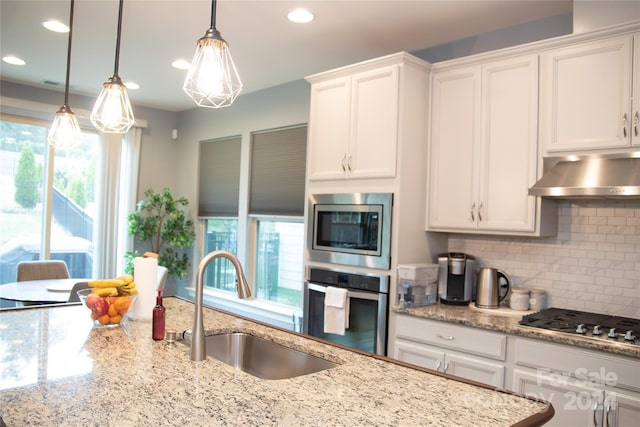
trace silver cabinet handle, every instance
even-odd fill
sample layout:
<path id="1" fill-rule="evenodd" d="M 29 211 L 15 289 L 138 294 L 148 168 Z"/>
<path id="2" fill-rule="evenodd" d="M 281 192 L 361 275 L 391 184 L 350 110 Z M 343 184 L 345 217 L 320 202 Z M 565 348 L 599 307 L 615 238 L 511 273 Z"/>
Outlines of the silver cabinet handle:
<path id="1" fill-rule="evenodd" d="M 441 361 L 440 359 L 437 363 L 435 370 L 438 371 L 439 371 L 439 369 L 441 365 Z"/>
<path id="2" fill-rule="evenodd" d="M 341 163 L 343 171 L 346 172 L 346 165 L 347 155 L 345 154 L 342 159 Z"/>
<path id="3" fill-rule="evenodd" d="M 439 338 L 447 340 L 455 340 L 455 336 L 445 335 L 444 336 L 438 333 L 435 335 Z"/>
<path id="4" fill-rule="evenodd" d="M 351 163 L 352 157 L 352 155 L 349 155 L 348 158 L 347 163 L 347 167 L 350 172 L 352 171 Z"/>
<path id="5" fill-rule="evenodd" d="M 475 222 L 475 210 L 476 206 L 475 202 L 473 202 L 471 208 L 471 216 L 472 222 Z"/>
<path id="6" fill-rule="evenodd" d="M 592 411 L 593 419 L 593 423 L 594 427 L 598 427 L 597 412 L 598 403 L 596 402 L 593 407 Z"/>
<path id="7" fill-rule="evenodd" d="M 478 217 L 479 221 L 483 221 L 482 215 L 483 203 L 484 202 L 480 202 L 478 209 Z"/>
<path id="8" fill-rule="evenodd" d="M 443 371 L 444 372 L 446 373 L 448 369 L 449 365 L 448 361 L 445 365 L 445 367 Z"/>
<path id="9" fill-rule="evenodd" d="M 627 135 L 627 119 L 628 117 L 626 113 L 623 116 L 623 135 L 626 139 Z"/>
<path id="10" fill-rule="evenodd" d="M 640 112 L 636 111 L 636 112 L 634 115 L 633 127 L 635 136 L 637 137 L 639 135 L 638 126 L 639 128 L 640 116 Z"/>
<path id="11" fill-rule="evenodd" d="M 609 403 L 606 407 L 605 414 L 604 412 L 603 418 L 604 426 L 606 427 L 610 426 L 609 419 L 609 415 L 611 411 L 611 406 Z"/>

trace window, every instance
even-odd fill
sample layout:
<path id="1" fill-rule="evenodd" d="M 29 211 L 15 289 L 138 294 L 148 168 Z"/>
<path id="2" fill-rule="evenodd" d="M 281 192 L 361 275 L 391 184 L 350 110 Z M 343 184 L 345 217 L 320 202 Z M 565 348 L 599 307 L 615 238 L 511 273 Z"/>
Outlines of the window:
<path id="1" fill-rule="evenodd" d="M 206 220 L 206 229 L 204 241 L 204 250 L 205 254 L 216 250 L 224 250 L 237 255 L 238 244 L 237 227 L 238 223 L 237 219 L 233 219 L 211 218 Z M 219 257 L 212 262 L 205 272 L 204 279 L 205 286 L 221 290 L 236 293 L 235 276 L 235 271 L 230 261 Z"/>
<path id="2" fill-rule="evenodd" d="M 244 266 L 246 276 L 252 286 L 253 301 L 241 301 L 236 298 L 235 270 L 228 260 L 219 257 L 209 264 L 204 275 L 205 300 L 208 304 L 285 328 L 300 329 L 295 316 L 300 316 L 303 304 L 305 172 L 307 125 L 295 126 L 251 133 L 250 141 L 243 143 L 241 136 L 204 141 L 200 145 L 198 214 L 203 235 L 203 256 L 213 250 L 222 249 L 236 254 Z"/>
<path id="3" fill-rule="evenodd" d="M 256 238 L 257 244 L 255 256 L 255 271 L 256 297 L 263 300 L 270 301 L 293 307 L 303 307 L 303 264 L 302 259 L 304 248 L 303 244 L 304 238 L 304 224 L 302 220 L 294 221 L 256 219 Z"/>
<path id="4" fill-rule="evenodd" d="M 307 126 L 295 126 L 288 128 L 253 133 L 252 137 L 250 205 L 250 214 L 252 219 L 251 236 L 255 249 L 253 267 L 253 275 L 257 299 L 280 303 L 291 307 L 302 308 L 303 299 L 304 209 L 306 141 Z"/>
<path id="5" fill-rule="evenodd" d="M 225 250 L 234 254 L 238 255 L 238 213 L 240 169 L 241 137 L 234 137 L 202 142 L 200 146 L 199 187 L 199 197 L 198 216 L 204 219 L 205 224 L 204 249 L 205 254 L 217 250 Z M 235 279 L 235 271 L 231 263 L 227 259 L 219 258 L 212 261 L 205 272 L 204 279 L 204 285 L 211 288 L 236 293 Z"/>
<path id="6" fill-rule="evenodd" d="M 33 119 L 3 115 L 0 119 L 0 204 L 3 208 L 0 212 L 0 284 L 16 281 L 16 265 L 23 260 L 50 259 L 61 259 L 66 261 L 72 277 L 92 277 L 93 265 L 93 228 L 96 211 L 96 184 L 95 173 L 100 144 L 98 133 L 84 130 L 82 144 L 72 151 L 50 148 L 46 140 L 50 123 Z"/>

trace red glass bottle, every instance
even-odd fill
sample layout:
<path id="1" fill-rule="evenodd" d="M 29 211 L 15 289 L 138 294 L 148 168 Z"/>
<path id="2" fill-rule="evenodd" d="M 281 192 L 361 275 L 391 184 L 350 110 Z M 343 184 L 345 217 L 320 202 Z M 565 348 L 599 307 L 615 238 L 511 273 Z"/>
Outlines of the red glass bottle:
<path id="1" fill-rule="evenodd" d="M 155 340 L 163 340 L 165 333 L 165 307 L 163 306 L 162 293 L 163 289 L 158 289 L 158 294 L 156 300 L 156 305 L 153 310 L 152 323 L 152 338 Z"/>

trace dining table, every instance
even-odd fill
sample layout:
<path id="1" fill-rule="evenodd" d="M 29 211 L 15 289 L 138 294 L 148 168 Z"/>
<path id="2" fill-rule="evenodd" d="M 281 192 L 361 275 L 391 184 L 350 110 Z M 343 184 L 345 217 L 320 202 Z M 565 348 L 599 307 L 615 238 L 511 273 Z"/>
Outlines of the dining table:
<path id="1" fill-rule="evenodd" d="M 0 285 L 0 299 L 14 301 L 21 305 L 51 304 L 68 302 L 71 290 L 76 283 L 88 281 L 92 279 L 82 278 L 67 278 L 65 279 L 48 279 L 24 281 L 8 283 Z"/>

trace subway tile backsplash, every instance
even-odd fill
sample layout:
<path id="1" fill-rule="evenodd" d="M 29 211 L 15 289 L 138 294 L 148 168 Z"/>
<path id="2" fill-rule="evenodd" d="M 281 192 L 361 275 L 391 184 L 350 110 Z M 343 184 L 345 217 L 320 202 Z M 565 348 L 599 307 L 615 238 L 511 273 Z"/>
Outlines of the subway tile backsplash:
<path id="1" fill-rule="evenodd" d="M 498 236 L 484 236 L 451 234 L 448 243 L 449 251 L 460 251 L 476 256 L 479 266 L 495 267 L 504 270 L 510 278 L 514 286 L 545 289 L 548 294 L 548 306 L 573 309 L 627 317 L 640 318 L 640 200 L 604 200 L 600 201 L 561 201 L 558 206 L 559 223 L 557 236 L 548 238 L 513 238 Z"/>

